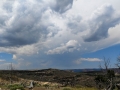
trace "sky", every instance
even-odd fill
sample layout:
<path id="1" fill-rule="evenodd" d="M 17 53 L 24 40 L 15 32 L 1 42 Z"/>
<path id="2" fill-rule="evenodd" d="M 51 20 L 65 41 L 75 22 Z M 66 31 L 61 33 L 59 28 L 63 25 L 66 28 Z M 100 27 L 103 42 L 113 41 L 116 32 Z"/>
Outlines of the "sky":
<path id="1" fill-rule="evenodd" d="M 103 58 L 110 59 L 110 67 L 116 67 L 115 64 L 120 53 L 120 5 L 119 7 L 120 0 L 0 0 L 0 69 L 10 69 L 11 62 L 14 69 L 44 69 L 48 68 L 65 69 L 74 69 L 95 68 L 99 68 L 99 63 L 103 64 Z"/>

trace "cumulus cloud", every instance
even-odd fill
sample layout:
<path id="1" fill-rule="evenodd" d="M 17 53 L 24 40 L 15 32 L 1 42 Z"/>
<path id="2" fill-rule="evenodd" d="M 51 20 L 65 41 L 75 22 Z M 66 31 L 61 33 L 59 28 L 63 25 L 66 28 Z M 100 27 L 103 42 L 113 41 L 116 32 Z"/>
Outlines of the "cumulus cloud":
<path id="1" fill-rule="evenodd" d="M 74 61 L 75 64 L 79 64 L 83 61 L 96 62 L 98 62 L 103 61 L 101 59 L 97 58 L 81 58 L 79 59 Z"/>
<path id="2" fill-rule="evenodd" d="M 84 41 L 89 42 L 93 41 L 97 41 L 101 39 L 107 38 L 108 36 L 108 32 L 109 28 L 114 27 L 118 24 L 120 23 L 120 17 L 116 12 L 111 5 L 107 4 L 104 5 L 96 10 L 97 11 L 94 11 L 89 21 L 90 30 L 88 34 L 84 37 Z"/>
<path id="3" fill-rule="evenodd" d="M 76 49 L 77 49 L 77 48 L 79 45 L 77 41 L 75 40 L 71 40 L 69 41 L 65 44 L 61 45 L 61 46 L 56 48 L 52 50 L 50 50 L 46 53 L 49 54 L 60 54 L 66 52 L 71 52 Z"/>

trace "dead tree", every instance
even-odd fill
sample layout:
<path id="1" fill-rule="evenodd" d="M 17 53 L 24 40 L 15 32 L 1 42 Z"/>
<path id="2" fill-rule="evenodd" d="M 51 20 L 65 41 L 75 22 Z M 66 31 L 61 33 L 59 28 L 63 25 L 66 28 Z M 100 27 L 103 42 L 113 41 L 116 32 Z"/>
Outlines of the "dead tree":
<path id="1" fill-rule="evenodd" d="M 99 66 L 104 74 L 103 74 L 100 76 L 96 77 L 96 80 L 97 84 L 101 86 L 102 84 L 104 88 L 104 84 L 105 85 L 105 89 L 108 90 L 113 90 L 113 89 L 115 86 L 114 79 L 115 75 L 113 70 L 110 69 L 110 59 L 108 58 L 107 60 L 104 56 L 103 61 L 103 65 L 100 64 Z"/>
<path id="2" fill-rule="evenodd" d="M 99 67 L 102 71 L 106 71 L 107 72 L 110 67 L 110 59 L 108 58 L 107 60 L 104 56 L 103 59 L 103 64 L 102 66 L 100 62 Z"/>

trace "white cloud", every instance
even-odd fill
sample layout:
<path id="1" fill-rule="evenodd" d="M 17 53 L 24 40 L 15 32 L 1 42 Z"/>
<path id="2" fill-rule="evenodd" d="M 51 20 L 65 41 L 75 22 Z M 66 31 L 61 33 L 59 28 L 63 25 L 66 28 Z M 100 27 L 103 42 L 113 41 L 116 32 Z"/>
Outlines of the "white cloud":
<path id="1" fill-rule="evenodd" d="M 49 54 L 61 54 L 65 52 L 71 52 L 76 49 L 77 49 L 78 45 L 78 42 L 75 40 L 71 40 L 69 41 L 65 44 L 61 45 L 61 46 L 54 49 L 52 50 L 50 50 L 46 53 Z"/>
<path id="2" fill-rule="evenodd" d="M 81 64 L 82 61 L 94 62 L 98 62 L 103 61 L 101 59 L 97 58 L 81 58 L 79 59 L 74 61 L 75 64 Z"/>

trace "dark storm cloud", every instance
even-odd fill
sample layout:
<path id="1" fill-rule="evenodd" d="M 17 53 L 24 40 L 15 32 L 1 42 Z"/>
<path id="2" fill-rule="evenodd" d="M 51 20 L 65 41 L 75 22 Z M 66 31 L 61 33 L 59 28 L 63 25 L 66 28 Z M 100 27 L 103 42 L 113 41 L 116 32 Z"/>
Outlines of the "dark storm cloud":
<path id="1" fill-rule="evenodd" d="M 120 16 L 116 15 L 116 13 L 112 6 L 110 5 L 104 5 L 104 6 L 98 9 L 98 10 L 94 12 L 92 17 L 90 21 L 89 22 L 90 30 L 89 35 L 88 33 L 84 39 L 84 41 L 89 42 L 93 41 L 97 41 L 101 39 L 107 38 L 108 36 L 108 32 L 109 28 L 114 27 L 118 24 L 120 23 Z"/>
<path id="2" fill-rule="evenodd" d="M 52 9 L 56 11 L 56 12 L 63 13 L 65 12 L 72 7 L 73 1 L 74 0 L 55 0 L 56 2 L 55 6 L 52 6 Z"/>
<path id="3" fill-rule="evenodd" d="M 47 22 L 45 22 L 44 13 L 46 9 L 46 6 L 44 6 L 40 3 L 34 2 L 35 3 L 26 2 L 28 1 L 22 2 L 18 1 L 12 2 L 8 2 L 6 1 L 2 6 L 2 10 L 5 12 L 1 12 L 0 19 L 0 46 L 16 46 L 32 44 L 38 42 L 38 39 L 39 41 L 41 37 L 43 38 L 44 36 L 48 34 L 47 28 L 47 24 L 48 26 L 51 25 Z M 30 4 L 32 5 L 29 5 Z"/>
<path id="4" fill-rule="evenodd" d="M 6 43 L 1 43 L 2 46 L 2 44 L 5 45 L 9 46 L 24 45 L 31 44 L 37 42 L 39 40 L 40 34 L 44 28 L 45 27 L 40 25 L 38 26 L 37 27 L 38 22 L 37 18 L 31 15 L 27 14 L 25 15 L 23 15 L 19 16 L 19 15 L 15 17 L 11 25 L 5 28 L 6 31 L 4 37 L 3 35 L 3 39 L 7 41 Z M 40 16 L 39 18 L 41 18 Z"/>
<path id="5" fill-rule="evenodd" d="M 13 18 L 15 19 L 11 21 L 13 22 L 9 25 L 4 26 L 4 28 L 2 28 L 6 31 L 2 34 L 1 39 L 1 41 L 5 40 L 3 41 L 5 42 L 0 42 L 0 46 L 10 46 L 23 45 L 30 44 L 34 43 L 38 41 L 41 34 L 43 30 L 45 30 L 44 24 L 42 27 L 41 25 L 37 26 L 38 22 L 37 18 L 31 15 L 29 17 L 29 13 L 25 15 L 15 15 L 17 16 Z M 16 13 L 19 14 L 21 13 Z M 39 18 L 41 18 L 40 16 Z"/>

